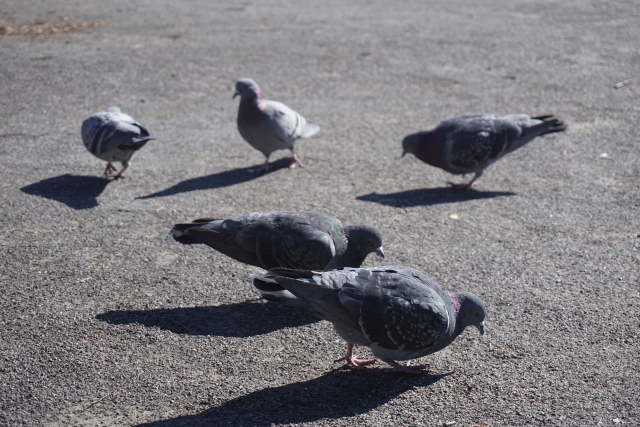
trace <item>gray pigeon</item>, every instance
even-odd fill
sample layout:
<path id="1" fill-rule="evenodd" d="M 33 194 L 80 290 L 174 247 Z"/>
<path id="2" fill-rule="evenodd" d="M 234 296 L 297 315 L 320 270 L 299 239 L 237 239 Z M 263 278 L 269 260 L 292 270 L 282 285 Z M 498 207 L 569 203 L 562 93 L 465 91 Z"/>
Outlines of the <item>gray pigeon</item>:
<path id="1" fill-rule="evenodd" d="M 93 155 L 108 162 L 105 169 L 105 175 L 116 178 L 122 177 L 130 162 L 131 157 L 150 140 L 154 139 L 149 136 L 149 132 L 129 115 L 122 113 L 118 107 L 109 107 L 106 111 L 97 113 L 89 117 L 83 122 L 81 132 L 84 145 Z M 112 162 L 122 162 L 122 168 L 118 173 Z"/>
<path id="2" fill-rule="evenodd" d="M 402 143 L 403 149 L 403 156 L 407 153 L 411 153 L 424 162 L 454 174 L 476 173 L 473 179 L 466 184 L 456 185 L 455 189 L 467 189 L 481 176 L 485 168 L 505 155 L 523 146 L 538 136 L 566 130 L 567 126 L 562 120 L 552 115 L 532 117 L 522 114 L 498 116 L 488 114 L 460 115 L 448 118 L 433 130 L 413 134 L 405 137 Z"/>
<path id="3" fill-rule="evenodd" d="M 344 227 L 338 219 L 326 214 L 309 211 L 281 212 L 259 212 L 233 215 L 226 219 L 200 219 L 184 224 L 176 224 L 171 232 L 175 240 L 184 244 L 203 243 L 238 261 L 268 270 L 283 268 L 306 270 L 325 270 L 343 267 L 360 267 L 367 255 L 374 252 L 384 258 L 381 233 L 375 227 L 367 225 L 356 225 Z M 266 299 L 278 301 L 292 306 L 306 306 L 287 291 L 272 281 L 268 283 L 255 278 L 254 286 Z"/>
<path id="4" fill-rule="evenodd" d="M 241 95 L 237 119 L 238 130 L 242 137 L 252 146 L 263 153 L 266 158 L 264 164 L 254 171 L 268 170 L 270 166 L 268 160 L 272 152 L 282 149 L 289 149 L 292 153 L 291 167 L 304 166 L 295 153 L 294 144 L 297 139 L 311 137 L 320 131 L 320 127 L 314 124 L 307 123 L 304 117 L 283 104 L 275 101 L 263 100 L 260 96 L 260 88 L 252 79 L 242 78 L 236 84 L 236 90 L 232 98 Z"/>
<path id="5" fill-rule="evenodd" d="M 486 310 L 483 300 L 471 293 L 446 293 L 426 275 L 413 268 L 401 266 L 382 266 L 371 268 L 344 268 L 325 272 L 277 269 L 259 278 L 266 282 L 275 282 L 289 291 L 333 324 L 336 331 L 347 343 L 347 353 L 341 360 L 345 360 L 354 368 L 375 362 L 372 360 L 358 360 L 353 352 L 354 345 L 368 346 L 375 356 L 400 371 L 414 373 L 425 365 L 404 365 L 397 362 L 422 357 L 441 350 L 450 344 L 469 326 L 475 326 L 483 335 Z"/>

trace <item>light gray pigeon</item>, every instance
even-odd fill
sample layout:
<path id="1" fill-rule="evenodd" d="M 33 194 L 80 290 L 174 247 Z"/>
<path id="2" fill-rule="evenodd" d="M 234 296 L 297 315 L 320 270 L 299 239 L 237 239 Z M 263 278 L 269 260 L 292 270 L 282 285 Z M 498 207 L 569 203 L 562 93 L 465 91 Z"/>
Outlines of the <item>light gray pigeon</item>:
<path id="1" fill-rule="evenodd" d="M 106 111 L 97 113 L 89 117 L 83 122 L 81 132 L 84 145 L 95 156 L 108 162 L 105 169 L 105 175 L 116 178 L 123 177 L 123 174 L 130 164 L 130 160 L 134 153 L 142 147 L 150 140 L 154 139 L 149 136 L 149 132 L 129 115 L 122 113 L 118 107 L 109 107 Z M 117 161 L 122 163 L 122 168 L 118 173 L 112 163 Z"/>
<path id="2" fill-rule="evenodd" d="M 485 168 L 497 160 L 523 146 L 538 136 L 566 130 L 567 126 L 562 120 L 552 115 L 532 117 L 522 114 L 499 116 L 488 114 L 479 114 L 475 115 L 458 115 L 447 119 L 431 131 L 420 132 L 405 137 L 402 143 L 403 149 L 403 156 L 407 153 L 411 153 L 424 162 L 454 174 L 476 173 L 469 183 L 454 186 L 458 189 L 467 189 L 481 176 Z"/>
<path id="3" fill-rule="evenodd" d="M 382 266 L 371 268 L 346 268 L 330 271 L 300 271 L 277 269 L 259 278 L 266 282 L 275 282 L 289 291 L 333 324 L 336 331 L 347 343 L 347 353 L 341 360 L 345 360 L 354 368 L 375 362 L 372 360 L 357 360 L 353 350 L 355 345 L 368 346 L 375 356 L 400 371 L 414 373 L 425 365 L 404 365 L 397 362 L 422 357 L 441 350 L 450 344 L 469 326 L 475 326 L 483 335 L 486 310 L 483 300 L 471 293 L 446 293 L 426 275 L 413 268 L 401 266 Z"/>
<path id="4" fill-rule="evenodd" d="M 307 123 L 304 117 L 280 102 L 264 100 L 260 95 L 260 88 L 252 79 L 242 78 L 236 84 L 236 90 L 233 97 L 241 96 L 237 119 L 238 130 L 242 137 L 252 146 L 263 153 L 266 157 L 265 162 L 262 166 L 255 170 L 255 172 L 270 169 L 268 161 L 272 152 L 282 149 L 289 149 L 292 153 L 291 167 L 304 166 L 297 156 L 294 149 L 295 141 L 299 138 L 309 138 L 320 131 L 320 127 L 314 124 Z"/>
<path id="5" fill-rule="evenodd" d="M 342 267 L 359 267 L 370 253 L 374 252 L 384 258 L 381 233 L 375 227 L 367 225 L 356 225 L 344 227 L 338 219 L 326 214 L 309 211 L 281 212 L 260 212 L 234 215 L 224 219 L 200 219 L 184 224 L 176 224 L 171 231 L 174 239 L 183 244 L 203 243 L 238 261 L 268 270 L 283 268 L 306 270 L 324 270 Z M 254 287 L 267 299 L 295 306 L 306 306 L 290 293 L 272 281 L 268 283 L 255 278 Z"/>

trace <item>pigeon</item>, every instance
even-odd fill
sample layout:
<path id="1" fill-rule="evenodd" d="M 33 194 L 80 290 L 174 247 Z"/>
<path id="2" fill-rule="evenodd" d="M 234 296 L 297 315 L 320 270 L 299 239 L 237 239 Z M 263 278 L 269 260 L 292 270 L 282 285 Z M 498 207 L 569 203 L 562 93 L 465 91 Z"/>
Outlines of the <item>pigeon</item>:
<path id="1" fill-rule="evenodd" d="M 304 117 L 280 102 L 263 100 L 260 95 L 260 88 L 252 79 L 242 78 L 236 84 L 236 90 L 233 97 L 240 96 L 240 100 L 237 121 L 238 130 L 242 137 L 252 146 L 263 153 L 266 158 L 264 164 L 255 170 L 255 172 L 270 169 L 268 161 L 272 152 L 282 149 L 289 149 L 292 153 L 292 157 L 290 167 L 304 166 L 295 153 L 294 144 L 297 139 L 311 137 L 320 131 L 320 126 L 313 124 L 307 123 Z"/>
<path id="2" fill-rule="evenodd" d="M 411 153 L 424 162 L 454 174 L 476 173 L 469 183 L 453 186 L 457 189 L 468 189 L 482 174 L 485 168 L 505 155 L 523 146 L 538 136 L 566 130 L 567 126 L 562 120 L 552 115 L 532 117 L 522 114 L 499 116 L 488 114 L 450 116 L 434 129 L 406 136 L 402 142 L 403 154 Z"/>
<path id="3" fill-rule="evenodd" d="M 200 219 L 184 224 L 176 224 L 171 231 L 173 238 L 180 243 L 187 244 L 203 243 L 238 261 L 267 270 L 282 268 L 302 270 L 326 270 L 342 267 L 360 267 L 368 254 L 374 253 L 384 258 L 381 233 L 375 227 L 367 225 L 355 225 L 344 227 L 338 219 L 327 214 L 309 211 L 258 212 L 233 215 L 225 219 Z M 255 277 L 253 285 L 265 299 L 279 302 L 292 306 L 307 306 L 273 281 L 267 283 Z"/>
<path id="4" fill-rule="evenodd" d="M 476 295 L 468 292 L 446 293 L 430 278 L 414 268 L 393 265 L 370 268 L 343 268 L 330 271 L 304 271 L 275 269 L 259 278 L 266 282 L 274 282 L 289 291 L 318 313 L 323 318 L 331 322 L 337 332 L 347 343 L 347 354 L 338 361 L 345 360 L 354 368 L 372 363 L 376 360 L 358 360 L 354 352 L 354 345 L 368 346 L 375 356 L 399 371 L 413 373 L 423 369 L 425 365 L 406 365 L 397 362 L 422 357 L 441 350 L 450 344 L 469 326 L 474 326 L 484 335 L 485 303 Z"/>
<path id="5" fill-rule="evenodd" d="M 83 142 L 88 151 L 97 157 L 108 162 L 105 169 L 105 176 L 117 178 L 123 177 L 124 172 L 129 167 L 130 160 L 134 153 L 145 145 L 149 141 L 154 139 L 149 136 L 148 130 L 130 116 L 124 113 L 117 107 L 109 107 L 105 111 L 97 113 L 89 117 L 83 122 L 81 132 Z M 116 160 L 122 163 L 122 169 L 118 172 L 113 164 Z"/>

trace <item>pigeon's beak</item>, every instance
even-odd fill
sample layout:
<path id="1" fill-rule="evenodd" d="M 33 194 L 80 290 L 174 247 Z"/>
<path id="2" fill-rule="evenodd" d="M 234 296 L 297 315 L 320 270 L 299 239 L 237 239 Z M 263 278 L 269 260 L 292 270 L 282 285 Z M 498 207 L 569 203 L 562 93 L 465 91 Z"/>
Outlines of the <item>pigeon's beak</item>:
<path id="1" fill-rule="evenodd" d="M 385 255 L 382 246 L 381 246 L 375 250 L 376 254 L 381 257 L 384 258 L 385 258 Z"/>
<path id="2" fill-rule="evenodd" d="M 481 334 L 482 335 L 484 335 L 485 330 L 484 329 L 485 325 L 483 320 L 479 325 L 476 325 L 477 328 Z"/>
<path id="3" fill-rule="evenodd" d="M 234 94 L 232 98 L 233 99 L 235 99 L 236 96 L 240 95 L 240 91 L 238 90 L 237 89 L 234 93 Z"/>
<path id="4" fill-rule="evenodd" d="M 403 149 L 403 154 L 402 152 L 401 158 L 403 158 L 407 153 L 407 151 Z"/>

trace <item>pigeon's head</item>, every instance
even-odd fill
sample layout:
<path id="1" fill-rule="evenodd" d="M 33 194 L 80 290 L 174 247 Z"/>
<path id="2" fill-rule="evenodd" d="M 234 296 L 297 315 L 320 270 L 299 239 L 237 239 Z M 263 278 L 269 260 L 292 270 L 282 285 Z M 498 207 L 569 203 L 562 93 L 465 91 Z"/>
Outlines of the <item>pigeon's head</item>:
<path id="1" fill-rule="evenodd" d="M 419 142 L 420 142 L 419 133 L 409 135 L 404 138 L 402 142 L 402 146 L 403 152 L 401 157 L 403 157 L 408 153 L 414 154 L 418 149 L 420 145 Z"/>
<path id="2" fill-rule="evenodd" d="M 459 331 L 462 332 L 467 326 L 475 326 L 483 336 L 484 334 L 484 322 L 486 314 L 486 308 L 484 302 L 475 294 L 467 292 L 460 293 L 449 294 L 456 313 L 456 323 L 459 323 Z"/>
<path id="3" fill-rule="evenodd" d="M 436 161 L 441 152 L 441 147 L 436 133 L 432 131 L 425 131 L 412 134 L 405 137 L 402 142 L 403 153 L 401 157 L 404 157 L 405 154 L 410 153 L 414 155 L 421 160 L 431 164 Z"/>
<path id="4" fill-rule="evenodd" d="M 121 112 L 120 108 L 113 106 L 112 106 L 108 108 L 107 107 L 106 112 L 120 114 L 118 113 L 122 113 Z"/>
<path id="5" fill-rule="evenodd" d="M 347 236 L 349 249 L 353 247 L 359 257 L 363 262 L 367 255 L 374 252 L 380 257 L 384 258 L 384 252 L 382 246 L 382 236 L 379 230 L 373 226 L 365 225 L 358 225 L 345 227 L 345 233 Z"/>
<path id="6" fill-rule="evenodd" d="M 257 84 L 252 79 L 248 78 L 243 78 L 238 80 L 236 84 L 236 89 L 233 98 L 239 95 L 242 99 L 252 99 L 260 96 L 260 90 Z"/>

